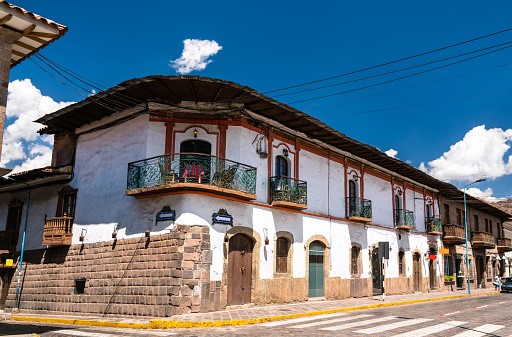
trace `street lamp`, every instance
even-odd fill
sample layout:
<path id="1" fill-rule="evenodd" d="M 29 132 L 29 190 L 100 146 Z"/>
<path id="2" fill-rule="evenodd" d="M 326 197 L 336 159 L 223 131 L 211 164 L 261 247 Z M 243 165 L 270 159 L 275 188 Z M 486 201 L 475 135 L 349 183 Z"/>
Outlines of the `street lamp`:
<path id="1" fill-rule="evenodd" d="M 468 244 L 468 238 L 467 221 L 466 200 L 466 188 L 471 185 L 477 183 L 487 180 L 482 178 L 475 181 L 469 184 L 464 187 L 464 215 L 465 231 L 466 251 L 466 266 L 467 274 L 468 290 L 468 294 L 471 294 L 470 285 L 470 272 L 469 265 Z"/>
<path id="2" fill-rule="evenodd" d="M 19 271 L 17 283 L 17 287 L 15 301 L 15 308 L 19 308 L 19 293 L 20 283 L 22 271 L 22 265 L 24 253 L 24 249 L 26 236 L 27 224 L 28 219 L 29 209 L 31 190 L 32 186 L 28 183 L 17 180 L 11 177 L 6 177 L 5 180 L 11 180 L 18 183 L 28 186 L 28 191 L 26 211 L 25 221 L 23 235 L 21 255 L 20 256 Z"/>

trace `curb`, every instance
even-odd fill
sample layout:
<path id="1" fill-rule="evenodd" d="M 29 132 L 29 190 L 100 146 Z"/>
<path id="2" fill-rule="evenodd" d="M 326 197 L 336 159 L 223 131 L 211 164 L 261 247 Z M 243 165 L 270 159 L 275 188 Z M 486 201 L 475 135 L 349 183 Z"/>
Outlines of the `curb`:
<path id="1" fill-rule="evenodd" d="M 17 316 L 11 316 L 11 320 L 33 322 L 91 326 L 95 326 L 138 329 L 158 329 L 181 328 L 200 328 L 230 326 L 237 326 L 262 323 L 287 319 L 326 314 L 355 311 L 368 309 L 379 308 L 412 304 L 468 297 L 473 297 L 490 295 L 500 293 L 496 291 L 482 293 L 458 295 L 396 302 L 384 303 L 353 307 L 318 311 L 277 316 L 240 320 L 206 321 L 183 321 L 155 319 L 151 320 L 147 324 L 139 323 L 128 323 L 107 321 L 83 320 L 37 317 Z"/>
<path id="2" fill-rule="evenodd" d="M 20 321 L 31 322 L 50 323 L 59 324 L 76 325 L 91 326 L 112 327 L 121 328 L 144 329 L 149 329 L 148 324 L 136 323 L 130 323 L 118 322 L 106 321 L 86 320 L 66 319 L 56 318 L 40 317 L 18 316 L 11 316 L 11 320 Z"/>

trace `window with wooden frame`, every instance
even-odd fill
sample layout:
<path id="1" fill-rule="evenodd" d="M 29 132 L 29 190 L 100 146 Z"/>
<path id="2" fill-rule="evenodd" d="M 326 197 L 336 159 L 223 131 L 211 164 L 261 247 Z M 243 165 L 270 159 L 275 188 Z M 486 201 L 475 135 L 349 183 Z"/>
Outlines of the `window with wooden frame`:
<path id="1" fill-rule="evenodd" d="M 360 248 L 356 246 L 352 246 L 351 251 L 351 274 L 355 276 L 356 275 L 360 275 L 361 273 L 360 274 L 359 262 Z"/>
<path id="2" fill-rule="evenodd" d="M 405 252 L 403 251 L 399 251 L 398 256 L 398 262 L 399 272 L 399 276 L 404 276 L 405 274 Z"/>
<path id="3" fill-rule="evenodd" d="M 288 258 L 289 246 L 289 242 L 286 238 L 282 237 L 279 237 L 276 241 L 276 273 L 287 273 L 288 271 Z"/>
<path id="4" fill-rule="evenodd" d="M 489 220 L 485 218 L 484 220 L 485 224 L 485 232 L 489 233 Z"/>
<path id="5" fill-rule="evenodd" d="M 451 222 L 450 217 L 449 206 L 448 204 L 444 204 L 444 216 L 445 224 L 450 224 Z"/>
<path id="6" fill-rule="evenodd" d="M 489 220 L 489 232 L 487 233 L 493 234 L 493 229 L 492 220 Z"/>
<path id="7" fill-rule="evenodd" d="M 478 232 L 479 230 L 479 222 L 478 215 L 475 214 L 474 217 L 475 231 Z"/>
<path id="8" fill-rule="evenodd" d="M 61 217 L 65 216 L 74 218 L 75 212 L 77 192 L 78 190 L 72 188 L 68 186 L 64 186 L 59 192 L 59 196 L 56 213 L 56 217 Z"/>
<path id="9" fill-rule="evenodd" d="M 23 203 L 14 199 L 9 205 L 7 217 L 6 227 L 6 231 L 9 236 L 10 234 L 10 244 L 17 245 L 22 215 Z"/>
<path id="10" fill-rule="evenodd" d="M 457 207 L 456 212 L 456 217 L 457 225 L 462 226 L 463 224 L 462 216 L 462 212 L 460 208 L 459 210 Z"/>

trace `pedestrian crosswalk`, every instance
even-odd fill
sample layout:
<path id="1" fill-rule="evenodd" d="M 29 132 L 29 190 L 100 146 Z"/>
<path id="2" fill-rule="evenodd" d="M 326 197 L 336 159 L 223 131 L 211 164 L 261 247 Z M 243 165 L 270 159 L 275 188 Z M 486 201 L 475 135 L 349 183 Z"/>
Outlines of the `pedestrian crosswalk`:
<path id="1" fill-rule="evenodd" d="M 403 337 L 413 337 L 434 335 L 439 336 L 470 337 L 488 336 L 493 333 L 506 332 L 511 328 L 503 325 L 487 324 L 479 325 L 475 323 L 455 320 L 451 321 L 445 319 L 423 318 L 413 318 L 393 316 L 381 316 L 369 313 L 362 314 L 351 312 L 338 313 L 323 315 L 303 317 L 294 319 L 277 321 L 263 324 L 262 326 L 271 327 L 279 327 L 285 329 L 313 329 L 326 332 L 331 331 L 337 331 L 362 335 L 376 335 L 385 334 L 386 336 Z"/>

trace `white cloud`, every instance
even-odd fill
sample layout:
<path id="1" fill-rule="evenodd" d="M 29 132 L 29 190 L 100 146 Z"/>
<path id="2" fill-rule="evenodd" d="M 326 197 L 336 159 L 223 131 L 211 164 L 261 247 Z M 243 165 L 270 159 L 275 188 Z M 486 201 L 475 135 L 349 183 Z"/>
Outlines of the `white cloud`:
<path id="1" fill-rule="evenodd" d="M 179 74 L 187 74 L 195 70 L 204 70 L 208 64 L 213 61 L 207 59 L 215 54 L 223 48 L 215 41 L 192 39 L 187 39 L 183 41 L 184 47 L 181 57 L 175 60 L 171 60 L 170 64 Z"/>
<path id="2" fill-rule="evenodd" d="M 4 132 L 2 154 L 0 166 L 6 167 L 13 166 L 13 161 L 22 160 L 26 160 L 15 167 L 15 171 L 26 170 L 50 165 L 51 161 L 51 147 L 53 143 L 53 136 L 49 135 L 40 136 L 36 133 L 43 125 L 32 122 L 44 115 L 55 111 L 75 102 L 56 102 L 50 97 L 42 95 L 40 90 L 32 84 L 30 79 L 16 80 L 10 83 L 9 87 L 6 114 L 6 127 Z"/>
<path id="3" fill-rule="evenodd" d="M 512 155 L 508 156 L 505 162 L 504 158 L 510 147 L 510 143 L 512 140 L 512 129 L 503 130 L 499 128 L 490 129 L 486 129 L 484 124 L 474 128 L 465 134 L 463 139 L 450 147 L 449 151 L 445 152 L 440 158 L 430 161 L 427 165 L 421 163 L 419 169 L 424 171 L 437 178 L 446 181 L 458 180 L 459 181 L 472 181 L 480 178 L 493 179 L 512 173 Z"/>
<path id="4" fill-rule="evenodd" d="M 492 196 L 493 192 L 492 188 L 487 188 L 487 189 L 483 191 L 477 188 L 472 187 L 474 188 L 470 188 L 466 189 L 466 193 L 473 196 L 484 200 L 491 203 L 508 200 L 507 198 L 497 198 Z"/>
<path id="5" fill-rule="evenodd" d="M 384 153 L 389 156 L 393 158 L 396 158 L 396 156 L 398 153 L 397 151 L 393 149 L 390 149 L 384 152 Z"/>

